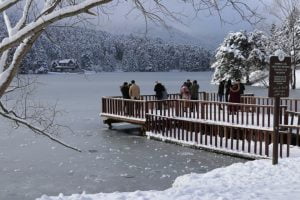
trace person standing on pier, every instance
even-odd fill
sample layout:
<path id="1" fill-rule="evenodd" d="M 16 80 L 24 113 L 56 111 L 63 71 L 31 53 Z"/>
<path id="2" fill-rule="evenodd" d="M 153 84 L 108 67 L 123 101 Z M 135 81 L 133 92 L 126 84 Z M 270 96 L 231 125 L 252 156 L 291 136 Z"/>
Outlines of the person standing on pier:
<path id="1" fill-rule="evenodd" d="M 241 83 L 240 79 L 236 79 L 237 84 L 239 84 L 240 90 L 240 95 L 243 95 L 245 90 L 245 87 L 243 83 Z"/>
<path id="2" fill-rule="evenodd" d="M 183 82 L 185 83 L 181 86 L 180 91 L 181 98 L 187 100 L 191 99 L 191 97 L 190 90 L 189 90 L 187 82 Z"/>
<path id="3" fill-rule="evenodd" d="M 221 80 L 223 81 L 220 81 L 218 88 L 218 99 L 221 103 L 223 100 L 224 94 L 225 80 Z"/>
<path id="4" fill-rule="evenodd" d="M 120 86 L 121 94 L 122 92 L 122 97 L 125 99 L 130 99 L 129 92 L 129 86 L 127 82 L 124 82 L 122 86 Z"/>
<path id="5" fill-rule="evenodd" d="M 230 89 L 232 85 L 231 82 L 230 78 L 227 82 L 225 88 L 226 86 L 225 95 L 225 100 L 227 103 L 229 99 L 228 98 L 230 93 Z"/>
<path id="6" fill-rule="evenodd" d="M 240 85 L 238 83 L 234 83 L 230 88 L 229 101 L 231 103 L 240 103 Z M 234 105 L 230 105 L 229 108 L 229 114 L 236 114 L 237 111 L 239 106 Z"/>
<path id="7" fill-rule="evenodd" d="M 157 100 L 163 100 L 164 95 L 163 95 L 165 90 L 166 90 L 165 88 L 160 82 L 156 81 L 156 86 L 155 84 L 154 91 L 155 91 Z"/>
<path id="8" fill-rule="evenodd" d="M 180 95 L 183 100 L 190 100 L 191 98 L 190 90 L 189 90 L 187 82 L 184 82 L 184 83 L 180 89 Z M 186 111 L 187 108 L 189 103 L 185 101 L 183 102 L 184 110 Z"/>
<path id="9" fill-rule="evenodd" d="M 187 78 L 186 85 L 187 86 L 190 91 L 191 89 L 192 83 L 189 78 L 188 80 Z"/>
<path id="10" fill-rule="evenodd" d="M 197 82 L 197 80 L 194 80 L 190 88 L 191 98 L 191 100 L 198 100 L 199 86 Z"/>
<path id="11" fill-rule="evenodd" d="M 120 88 L 122 95 L 123 99 L 125 99 L 125 101 L 123 101 L 124 114 L 126 115 L 129 114 L 129 101 L 128 103 L 127 99 L 130 99 L 129 90 L 129 86 L 127 82 L 124 82 L 122 86 L 120 86 Z"/>
<path id="12" fill-rule="evenodd" d="M 139 86 L 135 83 L 135 80 L 132 80 L 131 83 L 131 85 L 129 89 L 129 94 L 130 98 L 136 100 L 140 99 L 140 90 Z"/>

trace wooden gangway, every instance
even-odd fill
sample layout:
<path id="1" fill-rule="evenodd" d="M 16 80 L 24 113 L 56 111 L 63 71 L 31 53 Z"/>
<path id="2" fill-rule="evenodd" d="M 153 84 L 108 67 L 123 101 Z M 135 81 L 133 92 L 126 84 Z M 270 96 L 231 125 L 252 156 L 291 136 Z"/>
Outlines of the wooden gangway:
<path id="1" fill-rule="evenodd" d="M 241 96 L 241 103 L 230 103 L 217 101 L 217 95 L 213 93 L 199 92 L 199 100 L 181 100 L 179 94 L 170 94 L 167 100 L 156 100 L 155 95 L 143 95 L 140 100 L 136 100 L 124 99 L 118 96 L 114 97 L 102 97 L 102 111 L 101 116 L 105 118 L 104 122 L 111 127 L 113 123 L 124 122 L 141 125 L 143 132 L 149 136 L 159 139 L 166 139 L 178 143 L 187 143 L 187 138 L 189 138 L 188 143 L 192 143 L 196 146 L 209 146 L 218 149 L 225 149 L 232 151 L 242 151 L 252 155 L 267 156 L 271 155 L 269 151 L 269 147 L 273 131 L 273 122 L 274 104 L 273 98 L 249 96 Z M 280 113 L 281 134 L 279 139 L 280 143 L 280 155 L 289 156 L 290 152 L 289 148 L 291 144 L 299 146 L 300 114 L 298 111 L 300 104 L 300 99 L 284 98 L 281 100 Z M 179 133 L 191 131 L 186 137 L 179 137 L 176 131 Z M 226 141 L 231 139 L 231 146 L 225 145 Z M 190 128 L 199 126 L 204 127 L 200 129 Z M 174 131 L 173 137 L 170 131 Z M 207 139 L 203 140 L 202 135 Z M 173 130 L 171 125 L 169 124 L 173 124 Z M 252 146 L 251 142 L 255 142 Z"/>

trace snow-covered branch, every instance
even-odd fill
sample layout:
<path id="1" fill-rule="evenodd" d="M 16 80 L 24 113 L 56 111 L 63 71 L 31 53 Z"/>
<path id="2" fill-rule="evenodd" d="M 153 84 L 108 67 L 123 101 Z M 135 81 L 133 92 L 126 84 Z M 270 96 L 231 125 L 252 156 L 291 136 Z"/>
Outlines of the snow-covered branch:
<path id="1" fill-rule="evenodd" d="M 22 0 L 1 0 L 0 3 L 0 13 L 1 13 L 14 5 L 20 1 Z"/>
<path id="2" fill-rule="evenodd" d="M 60 20 L 64 18 L 70 17 L 83 13 L 96 6 L 103 4 L 105 4 L 112 1 L 113 0 L 87 0 L 75 5 L 68 6 L 52 12 L 41 17 L 36 21 L 32 22 L 28 24 L 23 28 L 11 37 L 3 39 L 1 43 L 0 44 L 0 52 L 2 52 L 14 45 L 20 42 L 24 39 L 30 35 L 40 31 L 45 28 L 49 25 Z"/>
<path id="3" fill-rule="evenodd" d="M 22 60 L 27 53 L 29 51 L 33 44 L 40 35 L 41 33 L 41 31 L 34 34 L 27 38 L 19 45 L 15 51 L 12 61 L 7 69 L 3 69 L 5 70 L 1 73 L 0 74 L 0 98 L 3 96 L 6 90 L 9 86 L 15 76 L 18 71 L 18 68 L 22 61 Z"/>
<path id="4" fill-rule="evenodd" d="M 4 51 L 0 58 L 0 74 L 4 71 L 5 67 L 8 57 L 8 55 L 9 51 L 7 50 L 5 51 Z"/>
<path id="5" fill-rule="evenodd" d="M 44 8 L 41 12 L 41 14 L 36 18 L 40 18 L 39 17 L 49 13 L 53 11 L 62 1 L 63 0 L 49 0 L 45 2 Z"/>
<path id="6" fill-rule="evenodd" d="M 18 22 L 15 26 L 12 31 L 13 34 L 20 30 L 23 26 L 25 26 L 26 21 L 28 17 L 30 8 L 32 4 L 33 0 L 26 0 L 25 6 L 24 7 L 22 16 Z"/>
<path id="7" fill-rule="evenodd" d="M 3 16 L 5 24 L 7 29 L 8 35 L 10 38 L 12 35 L 12 28 L 10 20 L 7 14 L 5 13 L 7 12 L 3 12 Z"/>

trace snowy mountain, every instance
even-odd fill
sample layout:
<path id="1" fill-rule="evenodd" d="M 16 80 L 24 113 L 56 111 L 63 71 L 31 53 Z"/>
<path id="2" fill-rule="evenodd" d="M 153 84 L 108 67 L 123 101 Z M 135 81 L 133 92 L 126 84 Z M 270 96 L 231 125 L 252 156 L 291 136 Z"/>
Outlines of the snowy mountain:
<path id="1" fill-rule="evenodd" d="M 157 26 L 149 26 L 147 32 L 146 36 L 149 38 L 156 39 L 154 38 L 159 38 L 167 42 L 178 44 L 184 44 L 201 46 L 205 48 L 210 50 L 214 49 L 217 44 L 215 44 L 215 40 L 211 40 L 210 36 L 199 35 L 199 37 L 195 37 L 190 34 L 186 33 L 185 32 L 180 30 L 173 27 L 163 28 L 165 27 Z M 140 36 L 144 36 L 145 34 L 145 27 L 141 27 L 133 30 L 131 30 L 134 35 Z"/>

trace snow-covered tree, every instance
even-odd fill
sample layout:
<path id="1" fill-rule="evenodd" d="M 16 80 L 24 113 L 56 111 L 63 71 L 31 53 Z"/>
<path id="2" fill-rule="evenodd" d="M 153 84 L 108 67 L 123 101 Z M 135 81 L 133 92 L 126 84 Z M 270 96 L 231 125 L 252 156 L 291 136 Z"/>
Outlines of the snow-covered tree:
<path id="1" fill-rule="evenodd" d="M 271 29 L 271 42 L 272 40 L 271 48 L 273 52 L 279 49 L 284 51 L 288 55 L 292 57 L 292 62 L 293 66 L 291 82 L 292 88 L 295 89 L 296 87 L 296 65 L 300 60 L 300 11 L 299 9 L 300 5 L 300 1 L 296 0 L 273 0 L 273 6 L 270 12 L 281 20 L 281 24 L 277 26 L 273 25 Z"/>
<path id="2" fill-rule="evenodd" d="M 211 66 L 215 71 L 213 77 L 213 82 L 218 82 L 222 80 L 233 79 L 243 79 L 248 82 L 250 81 L 250 74 L 255 72 L 259 72 L 264 73 L 264 70 L 266 70 L 268 61 L 269 53 L 267 49 L 269 41 L 267 36 L 261 31 L 256 31 L 247 33 L 246 31 L 241 31 L 239 32 L 229 33 L 225 38 L 222 44 L 217 50 L 215 57 L 215 61 Z"/>

